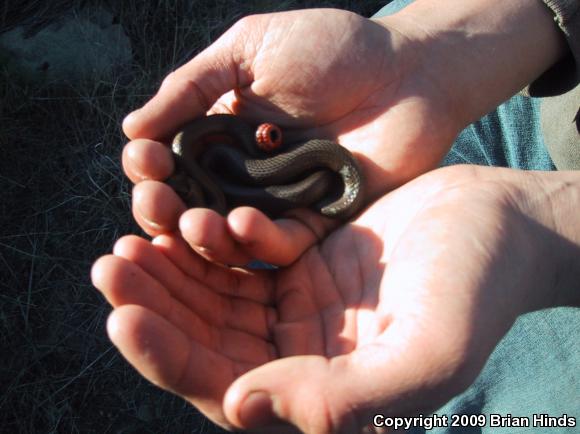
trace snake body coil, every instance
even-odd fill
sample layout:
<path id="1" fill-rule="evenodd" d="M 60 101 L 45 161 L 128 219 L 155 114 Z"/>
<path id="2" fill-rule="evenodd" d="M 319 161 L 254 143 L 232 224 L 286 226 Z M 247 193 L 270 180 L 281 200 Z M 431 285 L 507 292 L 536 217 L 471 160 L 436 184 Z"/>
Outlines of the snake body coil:
<path id="1" fill-rule="evenodd" d="M 222 214 L 237 206 L 246 205 L 256 207 L 272 217 L 276 217 L 288 210 L 296 208 L 310 208 L 327 217 L 347 219 L 359 210 L 363 204 L 363 180 L 359 166 L 350 152 L 338 144 L 328 140 L 315 139 L 289 146 L 282 146 L 280 151 L 267 152 L 260 150 L 256 144 L 256 131 L 240 119 L 231 115 L 215 115 L 195 120 L 181 129 L 173 139 L 172 148 L 176 163 L 176 172 L 166 181 L 180 196 L 188 206 L 211 208 Z"/>

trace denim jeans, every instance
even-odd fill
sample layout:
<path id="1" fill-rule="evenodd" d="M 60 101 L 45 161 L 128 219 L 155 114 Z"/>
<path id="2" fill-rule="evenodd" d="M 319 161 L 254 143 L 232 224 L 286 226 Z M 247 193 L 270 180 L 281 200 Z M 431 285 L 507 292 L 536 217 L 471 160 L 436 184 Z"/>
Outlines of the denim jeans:
<path id="1" fill-rule="evenodd" d="M 474 383 L 464 392 L 450 401 L 434 414 L 448 416 L 450 426 L 454 415 L 483 415 L 485 426 L 470 426 L 469 418 L 454 416 L 455 420 L 467 426 L 433 428 L 415 427 L 408 432 L 415 433 L 524 433 L 580 433 L 580 309 L 562 307 L 542 310 L 521 316 L 493 352 L 483 370 Z M 540 127 L 539 106 L 542 100 L 516 95 L 493 111 L 462 131 L 441 165 L 471 164 L 508 167 L 527 170 L 556 170 L 544 145 Z M 576 427 L 561 427 L 533 426 L 534 416 L 543 414 L 553 417 L 570 416 L 576 419 Z M 378 12 L 375 17 L 392 14 L 412 2 L 407 0 L 394 0 Z M 526 418 L 531 427 L 517 427 L 509 416 Z M 498 421 L 498 416 L 505 416 L 504 427 L 493 427 L 491 421 Z"/>

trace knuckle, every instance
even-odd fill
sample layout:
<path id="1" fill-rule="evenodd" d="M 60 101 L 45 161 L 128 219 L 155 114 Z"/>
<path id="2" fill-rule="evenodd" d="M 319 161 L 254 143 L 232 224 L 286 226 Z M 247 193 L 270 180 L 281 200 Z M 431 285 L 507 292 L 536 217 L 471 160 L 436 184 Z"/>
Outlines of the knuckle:
<path id="1" fill-rule="evenodd" d="M 232 28 L 233 31 L 243 32 L 244 33 L 250 29 L 254 28 L 259 20 L 261 15 L 255 14 L 250 14 L 252 15 L 247 15 L 243 17 L 236 22 Z"/>
<path id="2" fill-rule="evenodd" d="M 162 89 L 173 86 L 176 82 L 177 80 L 177 76 L 176 71 L 172 71 L 164 78 L 161 84 L 160 89 Z"/>

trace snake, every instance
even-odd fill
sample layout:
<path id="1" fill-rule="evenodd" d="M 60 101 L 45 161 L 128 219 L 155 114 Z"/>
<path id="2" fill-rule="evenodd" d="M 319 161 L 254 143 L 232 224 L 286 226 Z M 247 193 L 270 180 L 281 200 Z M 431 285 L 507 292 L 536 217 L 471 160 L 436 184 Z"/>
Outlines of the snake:
<path id="1" fill-rule="evenodd" d="M 238 116 L 226 114 L 215 114 L 193 120 L 181 127 L 171 141 L 171 149 L 175 164 L 175 171 L 165 182 L 177 193 L 187 206 L 210 208 L 223 215 L 238 206 L 253 206 L 273 218 L 278 217 L 291 209 L 308 208 L 326 217 L 345 220 L 357 213 L 364 204 L 363 175 L 358 161 L 348 150 L 336 142 L 325 139 L 311 139 L 291 144 L 282 144 L 282 132 L 275 124 L 264 123 L 255 128 Z"/>

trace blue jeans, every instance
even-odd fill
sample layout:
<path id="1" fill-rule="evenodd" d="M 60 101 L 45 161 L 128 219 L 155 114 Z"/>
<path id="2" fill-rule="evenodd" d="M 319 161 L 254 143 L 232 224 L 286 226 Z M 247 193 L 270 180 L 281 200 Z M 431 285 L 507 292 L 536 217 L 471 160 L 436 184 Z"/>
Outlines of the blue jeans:
<path id="1" fill-rule="evenodd" d="M 412 428 L 411 433 L 518 433 L 580 433 L 580 309 L 563 307 L 542 310 L 521 316 L 496 348 L 476 381 L 462 394 L 454 398 L 435 413 L 448 415 L 450 424 L 452 415 L 485 415 L 486 422 L 484 427 L 447 427 L 428 430 L 422 427 Z M 496 109 L 461 132 L 442 164 L 447 165 L 463 163 L 531 170 L 556 170 L 545 148 L 540 128 L 539 111 L 540 100 L 516 95 Z M 565 414 L 576 419 L 576 427 L 533 427 L 533 416 L 542 414 L 559 417 Z M 530 427 L 522 428 L 514 426 L 501 428 L 490 426 L 490 420 L 492 415 L 525 417 L 530 423 Z M 375 17 L 394 13 L 408 4 L 411 0 L 394 0 L 378 12 Z"/>

